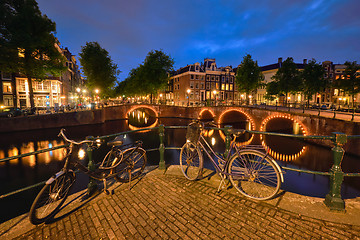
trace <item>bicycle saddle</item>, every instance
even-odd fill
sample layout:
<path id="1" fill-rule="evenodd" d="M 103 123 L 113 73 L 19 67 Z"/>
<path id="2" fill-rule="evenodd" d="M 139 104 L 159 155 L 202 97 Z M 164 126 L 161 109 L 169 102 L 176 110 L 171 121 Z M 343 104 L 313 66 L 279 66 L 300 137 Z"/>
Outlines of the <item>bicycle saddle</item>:
<path id="1" fill-rule="evenodd" d="M 108 144 L 106 145 L 111 146 L 120 146 L 124 143 L 123 142 L 122 140 L 115 139 L 106 143 Z"/>

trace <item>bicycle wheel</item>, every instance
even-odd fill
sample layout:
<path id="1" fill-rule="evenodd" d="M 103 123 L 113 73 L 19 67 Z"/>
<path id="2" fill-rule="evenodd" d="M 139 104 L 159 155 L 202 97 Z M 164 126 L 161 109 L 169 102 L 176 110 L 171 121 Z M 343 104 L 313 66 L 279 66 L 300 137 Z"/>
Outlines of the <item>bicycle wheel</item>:
<path id="1" fill-rule="evenodd" d="M 146 165 L 147 159 L 146 152 L 144 149 L 140 148 L 130 148 L 123 151 L 123 158 L 121 162 L 114 170 L 116 171 L 115 179 L 120 182 L 128 182 L 131 176 L 131 180 L 135 179 L 140 176 L 140 175 L 143 171 Z"/>
<path id="2" fill-rule="evenodd" d="M 203 158 L 199 148 L 195 144 L 191 142 L 187 142 L 182 146 L 180 154 L 180 166 L 183 173 L 186 178 L 190 180 L 196 180 L 199 176 L 201 173 L 203 166 Z"/>
<path id="3" fill-rule="evenodd" d="M 41 190 L 35 199 L 31 207 L 29 214 L 30 222 L 35 225 L 42 223 L 48 220 L 56 214 L 59 209 L 66 199 L 73 184 L 75 180 L 74 173 L 68 173 L 61 175 L 57 178 L 50 184 L 46 184 Z"/>
<path id="4" fill-rule="evenodd" d="M 239 156 L 235 154 L 230 160 L 228 169 L 230 180 L 233 186 L 242 194 L 250 198 L 260 200 L 266 200 L 271 198 L 275 196 L 278 192 L 280 188 L 281 182 L 281 178 L 280 174 L 279 169 L 276 165 L 275 161 L 269 156 L 259 151 L 255 150 L 243 150 L 239 152 Z"/>

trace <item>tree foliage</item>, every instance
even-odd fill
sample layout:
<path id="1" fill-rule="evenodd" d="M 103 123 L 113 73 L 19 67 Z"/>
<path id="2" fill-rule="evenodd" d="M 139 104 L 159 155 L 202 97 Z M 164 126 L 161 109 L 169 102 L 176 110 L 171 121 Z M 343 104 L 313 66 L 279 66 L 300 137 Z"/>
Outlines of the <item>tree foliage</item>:
<path id="1" fill-rule="evenodd" d="M 309 63 L 305 65 L 304 69 L 301 74 L 302 81 L 301 90 L 306 98 L 309 105 L 309 102 L 313 95 L 320 92 L 323 92 L 326 87 L 327 87 L 329 83 L 328 78 L 324 78 L 325 72 L 323 67 L 320 63 L 316 63 L 316 59 L 312 59 L 312 60 L 308 62 Z"/>
<path id="2" fill-rule="evenodd" d="M 56 26 L 54 22 L 50 20 L 47 16 L 42 14 L 35 0 L 3 0 L 0 9 L 4 11 L 1 18 L 2 22 L 0 26 L 0 52 L 3 52 L 0 56 L 0 68 L 6 71 L 15 72 L 19 72 L 25 75 L 28 79 L 29 90 L 31 107 L 34 107 L 33 91 L 31 79 L 42 80 L 46 79 L 48 75 L 59 76 L 65 68 L 64 63 L 65 59 L 55 46 L 56 40 L 53 34 L 56 30 Z"/>
<path id="3" fill-rule="evenodd" d="M 278 70 L 274 76 L 272 78 L 277 86 L 275 89 L 277 89 L 277 95 L 282 94 L 286 95 L 285 96 L 285 100 L 287 103 L 287 97 L 289 93 L 295 93 L 301 90 L 300 86 L 301 86 L 300 72 L 298 71 L 297 67 L 298 66 L 294 63 L 293 58 L 287 58 L 282 64 L 282 65 Z"/>
<path id="4" fill-rule="evenodd" d="M 117 77 L 120 72 L 117 66 L 111 59 L 109 55 L 108 51 L 101 47 L 98 42 L 87 42 L 85 46 L 82 46 L 79 59 L 82 67 L 83 72 L 86 77 L 86 84 L 90 91 L 91 91 L 97 88 L 100 90 L 101 95 L 106 96 L 112 95 L 113 89 L 117 81 Z"/>
<path id="5" fill-rule="evenodd" d="M 237 70 L 236 81 L 239 92 L 243 92 L 246 93 L 246 97 L 247 101 L 248 102 L 250 94 L 259 87 L 261 83 L 264 79 L 261 69 L 258 65 L 257 63 L 258 62 L 253 60 L 250 54 L 247 54 L 243 59 L 240 66 Z"/>
<path id="6" fill-rule="evenodd" d="M 173 70 L 174 60 L 170 56 L 166 54 L 161 50 L 153 50 L 148 53 L 143 63 L 138 66 L 138 67 L 131 70 L 128 77 L 122 82 L 117 86 L 117 93 L 123 94 L 131 96 L 148 95 L 148 94 L 152 95 L 156 94 L 159 90 L 163 89 L 167 85 L 169 77 L 168 73 Z"/>

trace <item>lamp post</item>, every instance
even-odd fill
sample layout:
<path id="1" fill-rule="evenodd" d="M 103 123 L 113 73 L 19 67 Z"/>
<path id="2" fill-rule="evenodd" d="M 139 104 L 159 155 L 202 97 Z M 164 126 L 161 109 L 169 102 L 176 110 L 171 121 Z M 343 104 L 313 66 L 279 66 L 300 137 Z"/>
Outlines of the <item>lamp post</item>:
<path id="1" fill-rule="evenodd" d="M 187 95 L 188 101 L 187 106 L 189 106 L 190 94 L 191 90 L 189 89 L 187 89 Z"/>
<path id="2" fill-rule="evenodd" d="M 216 97 L 217 91 L 215 90 L 213 90 L 214 98 L 214 104 L 216 107 Z"/>
<path id="3" fill-rule="evenodd" d="M 76 89 L 76 90 L 78 94 L 78 104 L 82 103 L 81 102 L 80 94 L 81 90 L 79 87 L 77 88 Z"/>
<path id="4" fill-rule="evenodd" d="M 160 105 L 162 103 L 162 99 L 163 95 L 164 94 L 160 93 L 159 97 Z"/>

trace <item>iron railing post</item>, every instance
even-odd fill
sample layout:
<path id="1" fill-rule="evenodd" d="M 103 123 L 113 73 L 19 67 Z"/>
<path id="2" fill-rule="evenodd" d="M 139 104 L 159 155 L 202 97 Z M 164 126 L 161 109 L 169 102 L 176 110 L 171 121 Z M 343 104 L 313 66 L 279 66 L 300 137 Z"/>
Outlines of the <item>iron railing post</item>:
<path id="1" fill-rule="evenodd" d="M 231 125 L 227 125 L 223 128 L 225 128 L 225 148 L 224 157 L 226 158 L 228 156 L 230 148 L 231 138 L 231 133 L 232 127 Z"/>
<path id="2" fill-rule="evenodd" d="M 87 150 L 86 150 L 88 157 L 88 168 L 90 171 L 94 171 L 96 168 L 96 167 L 93 161 L 93 157 L 92 152 L 93 154 L 93 148 L 91 147 L 91 143 L 88 143 Z M 97 190 L 97 185 L 96 180 L 90 177 L 89 180 L 87 192 L 88 196 L 90 196 L 95 192 L 93 191 Z M 91 136 L 89 136 L 85 138 L 88 140 L 92 140 L 95 138 Z"/>
<path id="3" fill-rule="evenodd" d="M 345 211 L 345 203 L 341 196 L 341 185 L 344 178 L 344 174 L 341 168 L 341 164 L 344 153 L 344 149 L 341 147 L 347 142 L 347 137 L 345 133 L 334 132 L 332 134 L 334 138 L 333 140 L 335 145 L 332 149 L 333 155 L 333 165 L 330 171 L 330 188 L 329 192 L 326 196 L 324 202 L 326 206 L 330 208 L 330 210 L 341 211 Z"/>
<path id="4" fill-rule="evenodd" d="M 165 128 L 163 124 L 160 124 L 159 127 L 159 134 L 160 142 L 159 151 L 160 155 L 159 168 L 161 170 L 165 170 L 165 162 L 164 158 L 165 146 L 164 144 Z"/>

